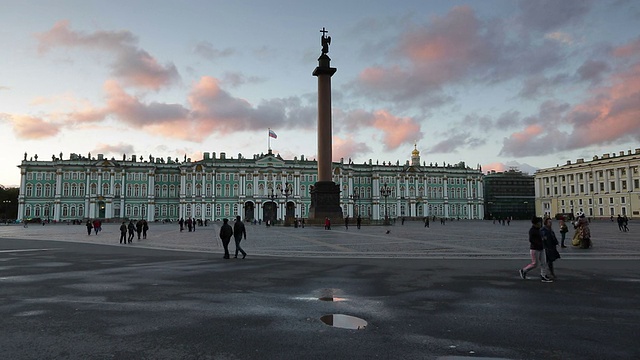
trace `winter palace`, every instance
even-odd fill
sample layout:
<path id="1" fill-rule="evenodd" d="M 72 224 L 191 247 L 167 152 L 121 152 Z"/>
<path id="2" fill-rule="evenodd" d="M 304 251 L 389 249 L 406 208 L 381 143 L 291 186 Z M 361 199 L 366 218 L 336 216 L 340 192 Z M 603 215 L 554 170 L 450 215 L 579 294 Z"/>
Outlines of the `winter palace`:
<path id="1" fill-rule="evenodd" d="M 27 153 L 19 166 L 21 173 L 18 220 L 38 218 L 51 221 L 64 221 L 97 218 L 108 220 L 145 218 L 149 221 L 175 220 L 189 217 L 205 220 L 218 220 L 239 215 L 246 220 L 265 220 L 278 221 L 289 218 L 306 218 L 310 204 L 309 190 L 317 180 L 317 162 L 303 157 L 286 160 L 270 151 L 248 159 L 240 154 L 235 159 L 222 152 L 218 155 L 205 152 L 201 160 L 161 158 L 151 156 L 147 159 L 134 155 L 108 159 L 99 153 L 96 157 L 73 154 L 66 158 L 61 154 L 45 161 L 35 156 L 27 160 Z M 360 217 L 372 222 L 395 217 L 419 218 L 430 216 L 469 219 L 482 219 L 484 214 L 482 172 L 479 165 L 475 170 L 463 164 L 420 164 L 420 152 L 415 147 L 406 163 L 372 162 L 358 164 L 343 160 L 332 164 L 333 180 L 341 189 L 341 205 L 345 216 Z"/>

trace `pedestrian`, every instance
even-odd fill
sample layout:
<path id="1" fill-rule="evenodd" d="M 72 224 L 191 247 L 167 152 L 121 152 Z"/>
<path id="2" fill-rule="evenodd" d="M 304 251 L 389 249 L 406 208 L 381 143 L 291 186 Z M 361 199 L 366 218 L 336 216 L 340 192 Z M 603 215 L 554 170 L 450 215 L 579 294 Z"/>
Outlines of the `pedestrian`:
<path id="1" fill-rule="evenodd" d="M 347 215 L 344 220 L 345 224 L 345 226 L 346 230 L 348 230 L 349 224 L 349 216 Z"/>
<path id="2" fill-rule="evenodd" d="M 225 259 L 229 259 L 230 257 L 228 247 L 231 238 L 233 234 L 233 230 L 232 228 L 228 223 L 228 219 L 224 218 L 226 219 L 223 219 L 223 224 L 220 229 L 219 235 L 221 239 L 223 246 L 224 250 L 224 254 L 223 258 Z"/>
<path id="3" fill-rule="evenodd" d="M 100 230 L 100 225 L 101 227 L 100 220 L 96 219 L 93 222 L 93 228 L 96 236 Z"/>
<path id="4" fill-rule="evenodd" d="M 240 243 L 244 236 L 245 241 L 246 239 L 246 229 L 244 224 L 241 220 L 241 216 L 236 216 L 236 221 L 233 228 L 233 232 L 235 240 L 236 249 L 235 250 L 235 254 L 234 258 L 238 258 L 238 252 L 242 253 L 242 260 L 247 256 L 246 252 L 241 248 Z"/>
<path id="5" fill-rule="evenodd" d="M 623 224 L 624 232 L 628 232 L 629 231 L 628 224 L 628 218 L 626 214 L 623 218 Z"/>
<path id="6" fill-rule="evenodd" d="M 132 239 L 133 240 L 136 228 L 136 227 L 134 223 L 131 219 L 128 225 L 128 243 L 132 243 Z"/>
<path id="7" fill-rule="evenodd" d="M 87 232 L 88 235 L 91 235 L 91 233 L 93 226 L 91 220 L 87 220 L 86 224 Z"/>
<path id="8" fill-rule="evenodd" d="M 147 232 L 149 229 L 148 222 L 145 220 L 143 220 L 143 226 L 142 231 L 143 229 L 143 239 L 146 239 L 147 237 Z"/>
<path id="9" fill-rule="evenodd" d="M 197 231 L 196 230 L 196 228 L 197 222 L 195 218 L 192 218 L 192 222 L 193 232 Z"/>
<path id="10" fill-rule="evenodd" d="M 404 225 L 405 219 L 404 215 L 401 219 L 401 225 Z"/>
<path id="11" fill-rule="evenodd" d="M 553 262 L 561 257 L 557 249 L 558 241 L 554 232 L 552 228 L 552 218 L 547 218 L 544 222 L 544 226 L 541 230 L 541 233 L 546 260 L 549 271 L 553 278 L 556 279 L 556 276 L 554 270 Z"/>
<path id="12" fill-rule="evenodd" d="M 540 277 L 542 282 L 553 282 L 553 280 L 547 277 L 546 258 L 541 233 L 542 219 L 539 217 L 533 217 L 532 222 L 532 226 L 529 231 L 530 253 L 531 259 L 531 263 L 520 269 L 519 272 L 521 278 L 526 279 L 527 272 L 539 266 L 541 269 L 541 273 Z"/>
<path id="13" fill-rule="evenodd" d="M 324 225 L 325 230 L 330 230 L 330 227 L 331 223 L 329 218 L 327 216 L 325 219 L 325 227 Z"/>
<path id="14" fill-rule="evenodd" d="M 305 220 L 303 217 L 301 224 L 302 224 L 302 228 L 306 227 L 305 226 Z"/>
<path id="15" fill-rule="evenodd" d="M 561 248 L 566 248 L 565 244 L 565 240 L 567 232 L 568 232 L 568 228 L 564 220 L 564 218 L 561 218 L 559 222 L 561 238 Z"/>
<path id="16" fill-rule="evenodd" d="M 581 211 L 577 213 L 577 231 L 579 235 L 579 244 L 580 248 L 585 249 L 591 248 L 592 244 L 591 239 L 591 235 L 588 221 L 585 217 L 584 213 Z"/>
<path id="17" fill-rule="evenodd" d="M 188 232 L 192 232 L 192 221 L 190 217 L 188 217 L 186 221 L 187 227 L 188 228 Z"/>
<path id="18" fill-rule="evenodd" d="M 360 229 L 361 227 L 361 222 L 362 220 L 360 215 L 359 214 L 356 221 L 357 229 Z"/>
<path id="19" fill-rule="evenodd" d="M 623 224 L 624 220 L 620 214 L 618 214 L 617 218 L 617 222 L 618 226 L 620 232 L 624 231 L 624 226 Z"/>
<path id="20" fill-rule="evenodd" d="M 123 221 L 120 227 L 120 244 L 125 244 L 127 243 L 126 239 L 127 229 L 126 223 L 127 222 Z"/>
<path id="21" fill-rule="evenodd" d="M 425 217 L 424 222 L 424 226 L 428 228 L 430 227 L 430 224 L 429 217 Z"/>
<path id="22" fill-rule="evenodd" d="M 136 222 L 136 231 L 138 240 L 142 239 L 141 238 L 142 233 L 143 229 L 143 223 L 142 219 L 141 219 Z"/>
<path id="23" fill-rule="evenodd" d="M 183 218 L 180 218 L 179 223 L 180 227 L 180 231 L 181 233 L 184 229 L 184 226 L 185 222 Z"/>

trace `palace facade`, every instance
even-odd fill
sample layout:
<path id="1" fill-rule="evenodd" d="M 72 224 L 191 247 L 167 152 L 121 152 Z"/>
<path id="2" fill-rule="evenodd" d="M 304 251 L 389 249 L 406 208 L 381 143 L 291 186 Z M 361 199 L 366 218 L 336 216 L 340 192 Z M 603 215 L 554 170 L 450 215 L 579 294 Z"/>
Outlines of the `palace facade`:
<path id="1" fill-rule="evenodd" d="M 604 218 L 620 215 L 631 217 L 640 216 L 640 148 L 633 151 L 620 151 L 618 155 L 614 153 L 595 156 L 590 162 L 580 158 L 574 163 L 569 161 L 564 165 L 538 170 L 535 174 L 536 213 L 554 217 L 557 214 L 574 214 L 581 210 L 587 217 Z"/>
<path id="2" fill-rule="evenodd" d="M 317 162 L 303 157 L 286 160 L 270 152 L 246 158 L 240 154 L 235 159 L 223 153 L 205 153 L 202 160 L 162 158 L 130 156 L 123 155 L 122 160 L 108 159 L 99 153 L 96 157 L 71 154 L 69 158 L 52 156 L 51 160 L 39 161 L 37 155 L 27 161 L 27 153 L 19 166 L 21 173 L 18 220 L 38 218 L 56 222 L 94 218 L 109 220 L 145 218 L 149 221 L 175 220 L 189 217 L 205 220 L 218 220 L 238 215 L 249 221 L 256 219 L 276 221 L 307 217 L 311 202 L 310 191 L 317 179 Z M 427 216 L 470 219 L 484 218 L 483 177 L 480 167 L 473 169 L 461 163 L 455 165 L 421 164 L 419 152 L 415 147 L 410 159 L 404 164 L 370 162 L 361 164 L 341 161 L 332 163 L 333 180 L 341 188 L 341 206 L 345 216 L 355 217 L 360 216 L 372 222 L 394 217 L 421 218 Z"/>

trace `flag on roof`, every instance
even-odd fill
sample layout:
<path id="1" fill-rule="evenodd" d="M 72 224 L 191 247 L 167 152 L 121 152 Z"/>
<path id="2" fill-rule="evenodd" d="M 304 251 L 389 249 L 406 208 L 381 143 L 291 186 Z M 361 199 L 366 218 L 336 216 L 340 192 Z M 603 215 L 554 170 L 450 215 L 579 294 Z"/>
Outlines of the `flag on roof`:
<path id="1" fill-rule="evenodd" d="M 276 138 L 277 140 L 277 135 L 273 130 L 269 129 L 269 137 Z"/>

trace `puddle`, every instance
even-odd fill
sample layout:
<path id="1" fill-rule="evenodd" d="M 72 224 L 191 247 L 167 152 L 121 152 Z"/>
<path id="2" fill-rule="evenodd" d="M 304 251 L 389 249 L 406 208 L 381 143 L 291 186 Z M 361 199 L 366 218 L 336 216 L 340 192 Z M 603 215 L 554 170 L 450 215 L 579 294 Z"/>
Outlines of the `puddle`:
<path id="1" fill-rule="evenodd" d="M 334 297 L 320 297 L 319 300 L 322 301 L 338 302 L 347 301 L 347 299 L 346 298 Z"/>
<path id="2" fill-rule="evenodd" d="M 367 326 L 367 322 L 363 319 L 347 315 L 339 314 L 333 314 L 331 315 L 325 315 L 320 318 L 322 322 L 328 325 L 335 327 L 347 329 L 363 330 Z"/>
<path id="3" fill-rule="evenodd" d="M 323 301 L 338 302 L 343 301 L 347 301 L 347 299 L 339 296 L 342 291 L 338 289 L 327 288 L 322 290 L 318 299 L 318 300 Z"/>

